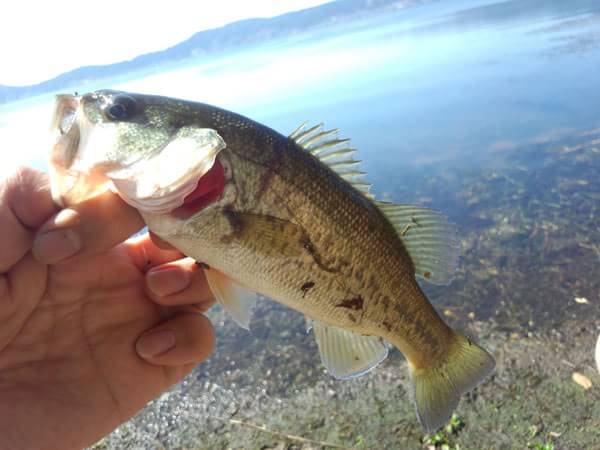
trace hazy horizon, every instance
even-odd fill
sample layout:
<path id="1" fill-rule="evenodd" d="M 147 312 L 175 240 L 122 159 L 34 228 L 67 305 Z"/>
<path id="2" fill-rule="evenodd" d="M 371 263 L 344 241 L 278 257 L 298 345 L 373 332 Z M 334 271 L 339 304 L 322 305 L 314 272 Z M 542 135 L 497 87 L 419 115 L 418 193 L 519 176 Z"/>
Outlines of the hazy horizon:
<path id="1" fill-rule="evenodd" d="M 0 30 L 0 41 L 12 44 L 4 46 L 2 55 L 3 61 L 0 76 L 0 86 L 25 86 L 42 82 L 81 66 L 110 64 L 128 60 L 147 53 L 162 50 L 183 41 L 199 31 L 216 28 L 248 18 L 271 17 L 329 2 L 333 0 L 258 0 L 251 2 L 236 0 L 222 0 L 198 11 L 189 11 L 190 3 L 183 0 L 172 0 L 167 4 L 154 2 L 124 2 L 116 0 L 107 0 L 102 3 L 102 11 L 106 11 L 107 30 L 100 28 L 103 22 L 94 17 L 94 26 L 90 27 L 85 13 L 81 12 L 81 2 L 73 0 L 57 0 L 50 3 L 41 3 L 30 0 L 9 3 L 3 6 L 4 23 Z M 27 27 L 22 24 L 20 17 L 27 17 Z M 94 15 L 102 16 L 102 12 L 94 11 Z M 110 12 L 118 10 L 118 15 Z"/>

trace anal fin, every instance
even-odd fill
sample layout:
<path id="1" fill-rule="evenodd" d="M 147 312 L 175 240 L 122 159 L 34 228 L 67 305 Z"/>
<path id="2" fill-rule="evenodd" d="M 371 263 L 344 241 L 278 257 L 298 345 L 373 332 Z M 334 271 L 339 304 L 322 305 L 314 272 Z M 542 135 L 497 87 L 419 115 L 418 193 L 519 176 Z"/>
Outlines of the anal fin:
<path id="1" fill-rule="evenodd" d="M 365 336 L 340 328 L 326 325 L 313 319 L 312 325 L 322 361 L 328 372 L 337 379 L 347 379 L 363 375 L 379 364 L 387 357 L 388 351 L 382 339 L 375 336 Z"/>
<path id="2" fill-rule="evenodd" d="M 235 322 L 243 328 L 249 329 L 252 308 L 256 300 L 256 294 L 241 286 L 219 271 L 212 269 L 207 269 L 205 273 L 208 284 L 217 301 L 230 315 Z"/>

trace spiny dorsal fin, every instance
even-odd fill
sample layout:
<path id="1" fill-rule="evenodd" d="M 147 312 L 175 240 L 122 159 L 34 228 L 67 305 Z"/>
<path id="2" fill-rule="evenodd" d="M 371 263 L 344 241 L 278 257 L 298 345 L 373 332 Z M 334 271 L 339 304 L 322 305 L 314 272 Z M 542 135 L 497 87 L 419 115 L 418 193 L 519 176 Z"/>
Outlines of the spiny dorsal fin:
<path id="1" fill-rule="evenodd" d="M 417 206 L 395 204 L 376 201 L 375 203 L 394 226 L 412 259 L 415 269 L 415 274 L 434 284 L 446 284 L 450 282 L 458 262 L 459 246 L 456 227 L 448 221 L 446 217 L 436 211 Z M 306 121 L 296 129 L 290 136 L 296 143 L 316 157 L 370 199 L 374 201 L 374 196 L 369 193 L 371 186 L 365 179 L 366 174 L 358 168 L 360 161 L 354 160 L 353 155 L 357 151 L 349 146 L 349 139 L 338 139 L 338 129 L 323 131 L 323 123 L 307 128 Z"/>
<path id="2" fill-rule="evenodd" d="M 458 239 L 456 227 L 441 213 L 427 208 L 411 205 L 403 205 L 376 201 L 375 203 L 393 225 L 412 259 L 415 269 L 415 274 L 434 284 L 446 284 L 450 282 L 458 263 L 460 241 Z"/>
<path id="3" fill-rule="evenodd" d="M 349 146 L 350 139 L 339 139 L 337 129 L 323 131 L 323 123 L 307 128 L 307 122 L 303 122 L 295 131 L 291 133 L 289 137 L 299 145 L 332 169 L 341 177 L 352 185 L 370 199 L 374 199 L 373 195 L 369 193 L 371 185 L 365 181 L 365 173 L 358 168 L 360 161 L 354 159 L 353 156 L 357 151 Z"/>

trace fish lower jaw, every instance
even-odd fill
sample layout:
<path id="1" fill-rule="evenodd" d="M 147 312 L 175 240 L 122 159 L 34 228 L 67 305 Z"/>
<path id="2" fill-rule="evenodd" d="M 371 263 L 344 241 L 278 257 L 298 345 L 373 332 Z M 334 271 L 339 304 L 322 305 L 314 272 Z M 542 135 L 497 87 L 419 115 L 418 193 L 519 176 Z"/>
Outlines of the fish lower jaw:
<path id="1" fill-rule="evenodd" d="M 167 241 L 181 230 L 184 225 L 184 220 L 172 216 L 168 214 L 160 214 L 144 211 L 140 211 L 140 213 L 149 230 L 157 235 L 161 238 Z"/>

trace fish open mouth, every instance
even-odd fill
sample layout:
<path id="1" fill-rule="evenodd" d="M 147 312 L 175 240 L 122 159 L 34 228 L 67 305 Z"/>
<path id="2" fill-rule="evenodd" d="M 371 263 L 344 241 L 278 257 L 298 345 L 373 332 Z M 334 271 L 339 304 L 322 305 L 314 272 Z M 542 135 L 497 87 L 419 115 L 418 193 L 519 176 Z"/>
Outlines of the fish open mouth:
<path id="1" fill-rule="evenodd" d="M 91 171 L 81 164 L 82 147 L 86 145 L 86 140 L 84 127 L 89 126 L 82 111 L 82 97 L 76 95 L 62 94 L 56 97 L 54 114 L 52 119 L 51 130 L 53 134 L 54 144 L 51 151 L 49 161 L 51 191 L 53 199 L 59 206 L 64 207 L 76 204 L 110 189 L 111 181 L 107 176 L 99 171 Z"/>
<path id="2" fill-rule="evenodd" d="M 58 95 L 56 100 L 54 113 L 52 121 L 52 128 L 55 132 L 56 140 L 52 153 L 51 158 L 54 163 L 66 168 L 70 167 L 75 157 L 79 147 L 80 137 L 80 130 L 76 120 L 80 103 L 80 97 L 72 95 Z"/>
<path id="3" fill-rule="evenodd" d="M 144 122 L 121 122 L 114 118 L 104 121 L 102 108 L 112 103 L 101 94 L 91 93 L 83 96 L 67 95 L 57 95 L 52 125 L 55 140 L 50 159 L 50 174 L 53 197 L 61 207 L 80 202 L 110 188 L 116 191 L 125 202 L 142 212 L 154 214 L 170 213 L 178 209 L 177 215 L 188 217 L 216 199 L 223 192 L 224 182 L 223 167 L 217 163 L 217 155 L 227 145 L 214 129 L 198 127 L 193 124 L 183 125 L 172 134 L 165 134 L 164 130 Z M 121 139 L 127 133 L 140 137 L 133 146 L 130 139 Z M 101 112 L 93 121 L 87 115 L 91 111 Z"/>
<path id="4" fill-rule="evenodd" d="M 65 96 L 58 102 L 55 119 L 56 121 L 56 127 L 62 136 L 69 133 L 75 121 L 77 111 L 79 104 L 78 98 L 71 96 Z"/>
<path id="5" fill-rule="evenodd" d="M 79 121 L 81 97 L 74 95 L 64 95 L 56 96 L 55 109 L 52 121 L 51 131 L 53 132 L 54 144 L 51 151 L 49 162 L 49 169 L 52 198 L 59 206 L 64 207 L 77 203 L 93 196 L 109 188 L 106 178 L 72 169 L 81 146 L 81 130 Z"/>

